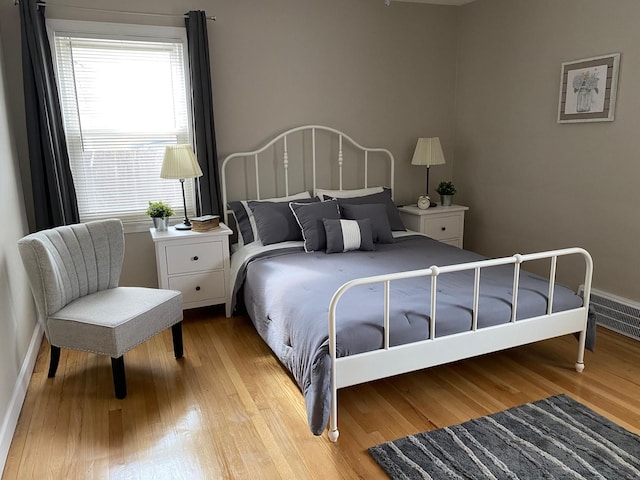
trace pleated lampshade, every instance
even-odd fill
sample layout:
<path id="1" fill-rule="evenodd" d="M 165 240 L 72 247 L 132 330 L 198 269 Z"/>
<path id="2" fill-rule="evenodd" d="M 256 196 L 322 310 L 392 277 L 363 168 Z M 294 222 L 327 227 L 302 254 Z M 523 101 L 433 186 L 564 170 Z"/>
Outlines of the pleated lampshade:
<path id="1" fill-rule="evenodd" d="M 202 176 L 203 174 L 190 144 L 177 144 L 166 146 L 160 177 L 166 179 L 179 179 L 194 178 Z"/>
<path id="2" fill-rule="evenodd" d="M 419 138 L 415 149 L 411 164 L 414 165 L 427 165 L 425 166 L 445 164 L 445 159 L 440 142 L 439 137 L 433 137 L 431 138 Z"/>

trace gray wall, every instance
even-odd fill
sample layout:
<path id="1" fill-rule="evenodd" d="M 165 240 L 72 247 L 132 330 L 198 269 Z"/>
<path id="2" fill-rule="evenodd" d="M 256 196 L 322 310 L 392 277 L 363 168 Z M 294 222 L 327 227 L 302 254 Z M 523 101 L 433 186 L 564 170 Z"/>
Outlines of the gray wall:
<path id="1" fill-rule="evenodd" d="M 431 183 L 450 178 L 453 165 L 456 8 L 398 2 L 387 8 L 382 0 L 221 0 L 217 2 L 165 0 L 136 0 L 105 3 L 101 0 L 64 1 L 87 7 L 181 14 L 188 9 L 202 9 L 219 20 L 208 23 L 212 66 L 217 140 L 220 159 L 235 151 L 253 148 L 277 133 L 294 126 L 307 123 L 325 124 L 342 130 L 364 145 L 388 147 L 396 157 L 396 200 L 401 203 L 413 202 L 424 191 L 425 171 L 422 167 L 411 167 L 410 162 L 417 137 L 440 136 L 449 164 L 433 168 Z M 123 284 L 157 285 L 153 247 L 148 233 L 128 234 Z M 183 20 L 108 14 L 49 6 L 47 18 L 66 18 L 131 23 L 183 25 Z M 18 121 L 22 115 L 19 50 L 7 48 L 7 59 L 11 64 L 10 88 L 15 92 L 12 108 Z M 7 5 L 0 10 L 0 25 L 7 24 L 7 45 L 19 44 L 18 9 Z M 26 163 L 25 133 L 22 125 L 16 125 L 21 158 Z"/>
<path id="2" fill-rule="evenodd" d="M 0 472 L 1 472 L 21 405 L 26 384 L 18 385 L 19 376 L 36 326 L 36 313 L 28 284 L 17 249 L 17 240 L 28 233 L 27 222 L 20 180 L 16 150 L 11 122 L 7 113 L 7 91 L 5 87 L 5 75 L 4 58 L 0 47 L 0 201 L 3 225 L 0 229 Z M 31 372 L 25 372 L 24 381 L 28 382 Z"/>
<path id="3" fill-rule="evenodd" d="M 465 230 L 465 247 L 490 256 L 497 256 L 570 246 L 583 246 L 595 257 L 594 287 L 640 302 L 640 254 L 638 249 L 640 190 L 637 186 L 640 173 L 638 122 L 640 96 L 635 93 L 635 87 L 640 81 L 640 30 L 636 27 L 640 12 L 640 2 L 629 0 L 604 1 L 600 0 L 479 0 L 459 10 L 455 156 L 454 178 L 460 189 L 458 200 L 471 206 Z M 557 116 L 561 62 L 621 52 L 621 62 L 615 122 L 557 124 Z M 580 282 L 576 262 L 571 262 L 559 277 L 574 287 Z"/>

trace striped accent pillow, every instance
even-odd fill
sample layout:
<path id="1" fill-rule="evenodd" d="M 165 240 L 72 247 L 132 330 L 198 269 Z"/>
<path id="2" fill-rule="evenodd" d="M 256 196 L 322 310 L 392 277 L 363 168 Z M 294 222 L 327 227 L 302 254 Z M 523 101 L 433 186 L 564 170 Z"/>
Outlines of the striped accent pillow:
<path id="1" fill-rule="evenodd" d="M 365 250 L 370 251 L 375 250 L 370 220 L 368 219 L 351 220 L 341 219 L 323 219 L 327 241 L 326 253 L 337 253 L 346 252 L 352 250 Z"/>

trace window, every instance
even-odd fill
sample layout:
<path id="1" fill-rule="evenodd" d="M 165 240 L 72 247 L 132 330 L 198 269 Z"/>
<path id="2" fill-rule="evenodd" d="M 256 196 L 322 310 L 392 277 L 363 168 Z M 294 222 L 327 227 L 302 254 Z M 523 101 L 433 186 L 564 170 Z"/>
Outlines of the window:
<path id="1" fill-rule="evenodd" d="M 126 224 L 144 221 L 143 226 L 148 228 L 148 219 L 144 213 L 150 201 L 161 200 L 173 206 L 179 216 L 183 211 L 181 182 L 159 178 L 165 146 L 171 144 L 190 143 L 190 110 L 188 102 L 188 77 L 186 73 L 186 36 L 185 29 L 51 20 L 49 27 L 72 172 L 77 193 L 81 221 L 118 217 Z M 186 181 L 187 209 L 193 213 L 195 203 L 193 181 Z"/>

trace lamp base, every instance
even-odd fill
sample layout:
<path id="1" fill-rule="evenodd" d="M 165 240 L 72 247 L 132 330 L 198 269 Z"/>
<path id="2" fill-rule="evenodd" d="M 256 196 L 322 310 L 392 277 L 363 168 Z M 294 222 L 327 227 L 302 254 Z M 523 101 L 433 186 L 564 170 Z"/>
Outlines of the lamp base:
<path id="1" fill-rule="evenodd" d="M 191 230 L 192 228 L 192 226 L 191 225 L 187 225 L 183 223 L 173 226 L 177 230 Z"/>

